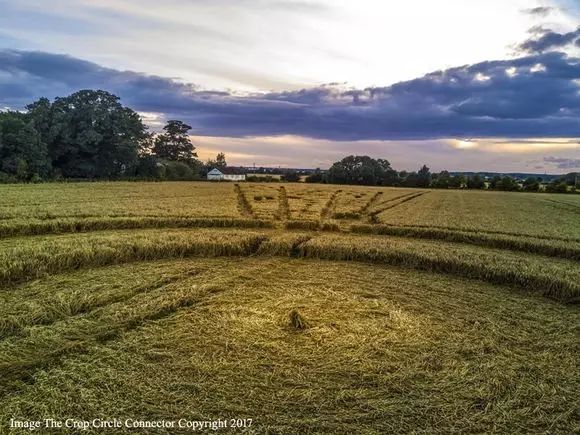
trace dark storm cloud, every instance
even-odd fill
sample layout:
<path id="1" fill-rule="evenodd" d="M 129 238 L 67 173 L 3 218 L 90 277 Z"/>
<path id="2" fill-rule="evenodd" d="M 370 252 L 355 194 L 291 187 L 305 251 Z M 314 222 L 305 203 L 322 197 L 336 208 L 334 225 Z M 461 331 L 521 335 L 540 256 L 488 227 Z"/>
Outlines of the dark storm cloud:
<path id="1" fill-rule="evenodd" d="M 333 140 L 392 139 L 424 139 L 454 137 L 580 137 L 580 60 L 560 53 L 537 54 L 512 60 L 486 62 L 435 72 L 420 78 L 384 87 L 362 89 L 347 89 L 339 85 L 328 85 L 299 91 L 277 92 L 241 96 L 223 92 L 204 91 L 194 85 L 181 83 L 171 79 L 106 68 L 93 63 L 62 55 L 11 50 L 0 52 L 0 106 L 19 108 L 41 96 L 53 98 L 84 88 L 101 88 L 119 95 L 124 103 L 140 111 L 162 113 L 166 117 L 178 117 L 193 125 L 197 135 L 242 137 L 253 136 L 297 135 Z"/>
<path id="2" fill-rule="evenodd" d="M 550 157 L 544 157 L 543 161 L 550 164 L 554 165 L 560 169 L 571 169 L 580 168 L 580 159 L 572 158 L 565 158 L 549 156 Z"/>
<path id="3" fill-rule="evenodd" d="M 580 25 L 576 30 L 566 33 L 558 33 L 548 29 L 544 29 L 540 27 L 535 27 L 530 30 L 534 35 L 533 37 L 525 41 L 517 46 L 518 50 L 525 53 L 541 53 L 550 50 L 563 48 L 569 45 L 575 44 L 576 46 L 580 46 Z"/>

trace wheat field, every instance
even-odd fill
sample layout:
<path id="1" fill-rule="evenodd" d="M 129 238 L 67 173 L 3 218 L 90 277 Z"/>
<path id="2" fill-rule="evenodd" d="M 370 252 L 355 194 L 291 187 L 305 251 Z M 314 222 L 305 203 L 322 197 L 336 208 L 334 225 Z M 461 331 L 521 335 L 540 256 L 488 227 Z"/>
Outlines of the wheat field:
<path id="1" fill-rule="evenodd" d="M 0 185 L 0 433 L 8 432 L 9 419 L 125 418 L 210 420 L 251 417 L 250 433 L 446 433 L 454 432 L 569 433 L 580 432 L 580 395 L 578 329 L 580 322 L 580 195 L 567 195 L 390 188 L 290 183 L 118 182 L 23 185 Z"/>

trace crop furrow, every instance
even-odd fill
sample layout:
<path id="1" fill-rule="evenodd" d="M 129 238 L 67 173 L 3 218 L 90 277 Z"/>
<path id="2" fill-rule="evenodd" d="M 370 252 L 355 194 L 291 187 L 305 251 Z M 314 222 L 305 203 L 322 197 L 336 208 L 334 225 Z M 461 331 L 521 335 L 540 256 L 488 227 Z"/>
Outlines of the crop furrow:
<path id="1" fill-rule="evenodd" d="M 566 303 L 575 302 L 580 298 L 580 285 L 571 278 L 567 279 L 557 277 L 541 269 L 534 271 L 529 271 L 530 266 L 526 261 L 510 265 L 502 264 L 501 258 L 495 258 L 488 255 L 489 263 L 483 253 L 475 255 L 464 253 L 459 256 L 452 251 L 448 252 L 424 252 L 419 248 L 400 247 L 394 244 L 380 248 L 372 247 L 368 241 L 363 243 L 329 243 L 327 238 L 313 238 L 305 243 L 301 244 L 299 256 L 303 258 L 313 258 L 337 261 L 356 261 L 387 264 L 460 276 L 466 278 L 477 279 L 495 284 L 512 285 L 530 291 L 538 292 L 544 296 Z"/>
<path id="2" fill-rule="evenodd" d="M 327 219 L 333 214 L 336 203 L 337 196 L 343 191 L 339 189 L 331 194 L 325 205 L 322 209 L 320 215 L 320 220 L 323 221 Z"/>
<path id="3" fill-rule="evenodd" d="M 38 329 L 32 336 L 2 342 L 0 356 L 0 397 L 18 390 L 25 383 L 33 382 L 35 373 L 41 370 L 61 364 L 64 358 L 70 355 L 78 355 L 89 352 L 94 346 L 101 346 L 107 342 L 117 340 L 127 333 L 155 321 L 170 317 L 180 310 L 192 307 L 223 291 L 223 288 L 208 287 L 198 291 L 175 292 L 168 294 L 161 294 L 158 298 L 140 303 L 126 305 L 117 310 L 112 308 L 105 314 L 93 315 L 87 318 L 75 319 L 58 329 L 50 327 Z"/>
<path id="4" fill-rule="evenodd" d="M 73 318 L 77 316 L 89 314 L 100 308 L 113 304 L 129 300 L 138 294 L 155 291 L 193 276 L 200 273 L 194 270 L 189 272 L 172 276 L 165 277 L 153 283 L 132 288 L 127 293 L 106 297 L 101 297 L 97 294 L 87 294 L 85 295 L 73 294 L 70 300 L 59 300 L 42 307 L 35 313 L 26 312 L 19 316 L 12 315 L 0 319 L 0 340 L 16 336 L 22 335 L 26 328 L 33 326 L 48 326 L 63 320 Z"/>
<path id="5" fill-rule="evenodd" d="M 358 220 L 365 217 L 369 218 L 368 217 L 369 209 L 377 203 L 383 192 L 376 192 L 366 203 L 355 211 L 341 211 L 332 213 L 332 218 L 339 220 Z"/>
<path id="6" fill-rule="evenodd" d="M 284 186 L 280 186 L 279 191 L 279 201 L 277 213 L 276 215 L 277 219 L 284 220 L 290 220 L 290 209 L 286 190 Z"/>
<path id="7" fill-rule="evenodd" d="M 547 198 L 541 198 L 545 201 L 555 204 L 561 208 L 565 210 L 570 211 L 574 213 L 580 213 L 580 205 L 578 205 L 562 201 L 555 200 Z"/>
<path id="8" fill-rule="evenodd" d="M 244 217 L 253 219 L 256 217 L 251 205 L 239 184 L 235 184 L 234 187 L 237 196 L 238 208 L 239 213 Z"/>
<path id="9" fill-rule="evenodd" d="M 128 217 L 125 218 L 68 219 L 36 222 L 21 222 L 6 224 L 0 223 L 0 238 L 49 234 L 82 233 L 97 231 L 131 229 L 168 228 L 266 228 L 273 227 L 273 223 L 266 220 L 231 218 L 198 218 L 176 217 Z"/>
<path id="10" fill-rule="evenodd" d="M 367 215 L 370 209 L 378 202 L 380 197 L 383 195 L 383 191 L 379 191 L 374 194 L 364 206 L 360 208 L 359 213 L 359 214 L 363 215 Z"/>
<path id="11" fill-rule="evenodd" d="M 507 231 L 491 230 L 475 228 L 459 227 L 455 226 L 433 225 L 409 224 L 404 225 L 388 223 L 390 224 L 384 224 L 393 227 L 401 227 L 431 229 L 436 229 L 452 231 L 498 235 L 530 238 L 544 240 L 580 243 L 580 238 L 568 237 L 561 237 L 548 235 L 524 233 L 520 233 Z"/>
<path id="12" fill-rule="evenodd" d="M 368 214 L 372 223 L 379 223 L 378 215 L 388 210 L 392 209 L 401 205 L 407 202 L 415 199 L 423 195 L 428 192 L 421 192 L 410 195 L 408 195 L 402 199 L 398 202 L 385 207 L 383 207 Z"/>
<path id="13" fill-rule="evenodd" d="M 372 205 L 379 207 L 380 207 L 386 204 L 387 204 L 400 200 L 409 196 L 415 195 L 418 193 L 416 192 L 409 192 L 404 194 L 390 198 L 381 202 L 379 202 Z M 372 211 L 370 209 L 366 211 Z"/>
<path id="14" fill-rule="evenodd" d="M 404 237 L 437 240 L 444 240 L 449 242 L 462 243 L 512 251 L 518 251 L 574 260 L 580 260 L 580 246 L 570 246 L 570 244 L 556 244 L 549 241 L 544 242 L 528 240 L 518 237 L 511 236 L 491 235 L 483 233 L 468 232 L 445 230 L 434 228 L 423 228 L 386 225 L 361 225 L 351 225 L 350 231 L 354 233 L 397 236 Z"/>
<path id="15" fill-rule="evenodd" d="M 221 256 L 247 256 L 256 252 L 262 241 L 267 237 L 263 234 L 238 232 L 208 233 L 201 232 L 173 233 L 164 231 L 129 234 L 125 237 L 120 237 L 115 234 L 89 237 L 66 237 L 62 239 L 52 239 L 0 251 L 0 284 L 13 284 L 21 281 L 34 279 L 49 274 L 67 270 L 90 267 L 167 258 L 180 258 L 196 256 L 212 257 Z"/>
<path id="16" fill-rule="evenodd" d="M 349 259 L 372 262 L 382 259 L 388 264 L 395 264 L 447 273 L 528 288 L 559 300 L 572 300 L 580 294 L 577 261 L 543 258 L 538 255 L 515 253 L 519 251 L 578 260 L 577 247 L 547 243 L 542 244 L 515 238 L 488 237 L 471 233 L 458 233 L 395 227 L 394 226 L 354 226 L 353 232 L 393 235 L 405 237 L 358 236 L 343 234 L 318 236 L 311 239 L 312 234 L 287 234 L 288 238 L 252 232 L 212 231 L 172 232 L 155 230 L 117 235 L 83 236 L 59 236 L 38 241 L 24 246 L 18 246 L 0 251 L 0 283 L 8 284 L 40 277 L 44 275 L 73 269 L 167 258 L 232 256 L 271 255 L 295 256 L 297 251 L 302 252 L 301 256 L 334 259 Z M 286 226 L 310 231 L 326 228 L 317 221 L 285 221 Z M 432 239 L 440 241 L 436 243 L 429 240 L 410 240 L 414 239 Z M 318 241 L 324 241 L 325 246 L 319 245 Z"/>
<path id="17" fill-rule="evenodd" d="M 257 254 L 263 255 L 284 256 L 298 257 L 300 251 L 299 249 L 302 244 L 312 239 L 312 234 L 283 234 L 271 237 L 263 242 Z"/>

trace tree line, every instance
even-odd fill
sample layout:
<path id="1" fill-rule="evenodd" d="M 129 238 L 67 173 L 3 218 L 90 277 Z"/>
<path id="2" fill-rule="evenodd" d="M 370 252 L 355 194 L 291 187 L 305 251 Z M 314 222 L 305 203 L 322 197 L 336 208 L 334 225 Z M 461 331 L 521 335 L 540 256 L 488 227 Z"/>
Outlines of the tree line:
<path id="1" fill-rule="evenodd" d="M 66 97 L 57 98 L 52 102 L 45 97 L 28 105 L 25 112 L 12 111 L 0 112 L 0 181 L 13 182 L 65 179 L 126 179 L 132 177 L 150 179 L 193 179 L 203 177 L 209 168 L 226 166 L 225 155 L 221 152 L 214 160 L 203 163 L 198 160 L 195 148 L 188 135 L 191 126 L 177 120 L 169 120 L 161 133 L 150 133 L 137 112 L 120 104 L 119 97 L 102 90 L 83 90 Z"/>
<path id="2" fill-rule="evenodd" d="M 66 97 L 58 97 L 52 102 L 45 97 L 29 104 L 24 112 L 12 111 L 0 112 L 0 182 L 34 182 L 44 180 L 73 179 L 154 179 L 185 180 L 202 179 L 211 168 L 223 168 L 227 166 L 225 155 L 221 152 L 215 158 L 204 163 L 199 160 L 188 134 L 192 127 L 179 120 L 169 120 L 159 133 L 150 133 L 138 113 L 120 103 L 120 98 L 103 90 L 83 90 Z M 387 159 L 376 159 L 366 156 L 348 156 L 332 165 L 328 171 L 316 170 L 304 180 L 311 183 L 351 184 L 414 187 L 483 189 L 564 192 L 575 191 L 577 173 L 569 174 L 544 186 L 539 178 L 532 177 L 520 182 L 509 176 L 486 179 L 476 174 L 471 176 L 453 175 L 446 171 L 432 174 L 425 164 L 417 172 L 395 171 Z M 284 171 L 283 181 L 300 181 L 300 174 L 294 171 Z"/>
<path id="3" fill-rule="evenodd" d="M 547 185 L 543 185 L 541 177 L 530 177 L 522 181 L 509 176 L 495 176 L 489 179 L 477 174 L 466 176 L 460 174 L 454 175 L 446 171 L 433 174 L 425 164 L 417 172 L 395 171 L 387 159 L 374 159 L 368 156 L 348 156 L 333 164 L 328 171 L 316 170 L 304 180 L 308 183 L 349 184 L 356 185 L 391 186 L 423 188 L 460 189 L 489 189 L 507 191 L 522 191 L 533 192 L 544 191 L 556 193 L 576 192 L 577 174 L 571 173 L 554 180 Z"/>

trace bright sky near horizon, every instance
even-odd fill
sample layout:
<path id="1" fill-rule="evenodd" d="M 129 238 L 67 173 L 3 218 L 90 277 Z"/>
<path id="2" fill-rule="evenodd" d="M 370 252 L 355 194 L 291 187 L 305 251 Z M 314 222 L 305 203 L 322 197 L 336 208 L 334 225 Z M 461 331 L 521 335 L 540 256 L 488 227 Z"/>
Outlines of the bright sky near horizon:
<path id="1" fill-rule="evenodd" d="M 0 0 L 0 107 L 18 108 L 43 95 L 51 98 L 83 88 L 102 88 L 120 95 L 124 103 L 141 111 L 152 126 L 172 117 L 190 122 L 202 158 L 224 150 L 231 163 L 303 167 L 326 166 L 347 154 L 366 154 L 389 159 L 396 168 L 408 170 L 427 162 L 433 169 L 546 172 L 565 172 L 580 168 L 580 2 L 573 0 L 358 0 L 164 0 Z"/>

